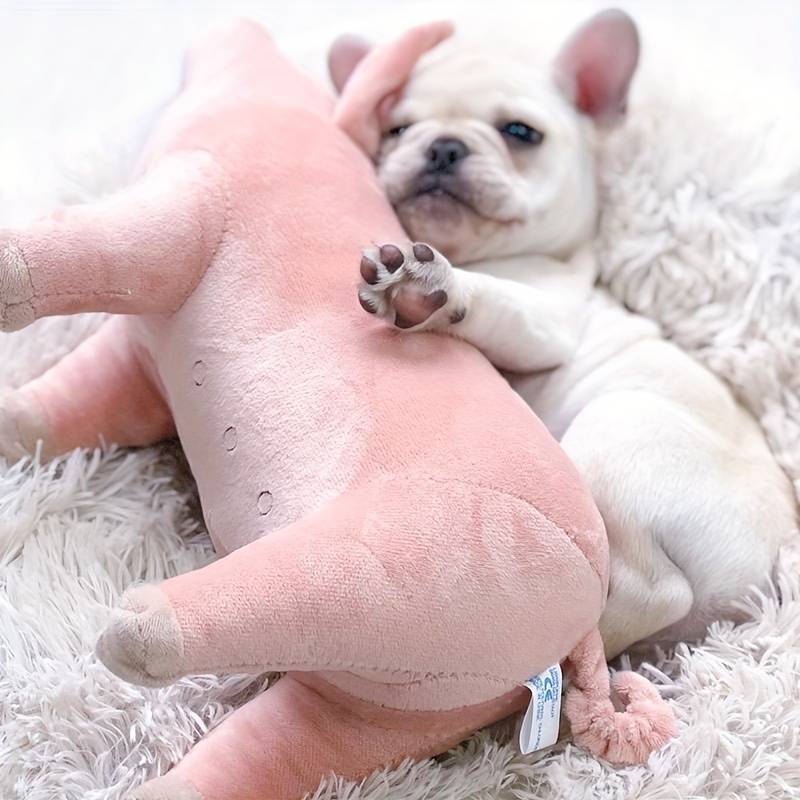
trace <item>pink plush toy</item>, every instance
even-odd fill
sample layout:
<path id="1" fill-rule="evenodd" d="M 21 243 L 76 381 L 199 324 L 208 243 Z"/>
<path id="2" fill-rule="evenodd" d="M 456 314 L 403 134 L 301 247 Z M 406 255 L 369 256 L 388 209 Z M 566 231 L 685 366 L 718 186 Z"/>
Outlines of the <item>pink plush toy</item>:
<path id="1" fill-rule="evenodd" d="M 30 450 L 40 438 L 49 454 L 105 440 L 143 446 L 178 432 L 197 481 L 210 534 L 223 558 L 201 570 L 127 592 L 98 645 L 98 655 L 116 673 L 136 683 L 163 684 L 190 672 L 283 670 L 290 674 L 230 716 L 170 773 L 138 789 L 134 797 L 168 800 L 255 800 L 299 798 L 331 770 L 355 778 L 385 765 L 442 752 L 476 729 L 519 709 L 527 700 L 524 680 L 569 657 L 566 709 L 577 741 L 616 763 L 639 761 L 672 734 L 673 718 L 653 687 L 635 674 L 618 673 L 615 685 L 628 710 L 615 713 L 597 627 L 607 588 L 607 554 L 603 524 L 571 465 L 537 420 L 481 355 L 457 340 L 426 334 L 404 337 L 369 319 L 354 303 L 355 268 L 365 242 L 397 240 L 402 234 L 363 154 L 332 124 L 333 99 L 284 60 L 261 27 L 245 21 L 208 39 L 189 56 L 186 86 L 150 140 L 137 183 L 109 200 L 66 210 L 28 229 L 0 233 L 0 319 L 5 329 L 19 328 L 44 315 L 100 310 L 121 313 L 48 373 L 1 401 L 0 451 Z M 369 57 L 366 76 L 353 81 L 347 102 L 359 107 L 360 92 L 400 85 L 419 55 L 450 33 L 448 24 L 432 24 L 412 31 Z"/>

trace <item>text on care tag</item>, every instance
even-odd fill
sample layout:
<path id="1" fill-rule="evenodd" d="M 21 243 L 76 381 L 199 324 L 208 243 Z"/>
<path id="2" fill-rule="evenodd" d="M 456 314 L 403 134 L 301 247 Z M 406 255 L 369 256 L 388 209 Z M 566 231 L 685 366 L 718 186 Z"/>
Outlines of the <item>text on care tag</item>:
<path id="1" fill-rule="evenodd" d="M 524 718 L 520 732 L 520 749 L 524 755 L 552 745 L 557 741 L 559 729 L 562 683 L 562 674 L 560 665 L 556 664 L 538 675 L 529 679 L 524 685 L 531 691 L 531 699 Z"/>

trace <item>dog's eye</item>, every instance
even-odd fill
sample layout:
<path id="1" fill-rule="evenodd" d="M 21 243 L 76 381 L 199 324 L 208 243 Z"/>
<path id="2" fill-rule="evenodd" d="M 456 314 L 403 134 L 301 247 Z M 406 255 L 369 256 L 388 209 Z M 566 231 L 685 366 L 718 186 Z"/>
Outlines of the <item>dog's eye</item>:
<path id="1" fill-rule="evenodd" d="M 538 145 L 544 140 L 544 134 L 537 129 L 524 123 L 517 121 L 512 121 L 499 128 L 501 134 L 522 143 L 532 145 Z"/>
<path id="2" fill-rule="evenodd" d="M 386 134 L 391 137 L 396 137 L 402 134 L 410 126 L 406 125 L 403 125 L 392 128 Z"/>

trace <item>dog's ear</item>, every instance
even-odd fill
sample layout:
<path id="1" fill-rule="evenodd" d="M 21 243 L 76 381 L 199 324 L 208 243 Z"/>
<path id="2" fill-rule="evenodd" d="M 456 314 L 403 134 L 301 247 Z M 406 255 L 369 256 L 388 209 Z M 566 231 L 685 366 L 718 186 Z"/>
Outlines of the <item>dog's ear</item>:
<path id="1" fill-rule="evenodd" d="M 364 38 L 351 34 L 343 34 L 334 41 L 329 49 L 327 62 L 329 74 L 337 93 L 341 93 L 346 83 L 357 66 L 371 49 L 372 45 Z"/>
<path id="2" fill-rule="evenodd" d="M 639 36 L 634 22 L 625 12 L 618 10 L 606 10 L 592 17 L 577 30 L 564 45 L 555 62 L 555 80 L 559 87 L 580 111 L 590 116 L 597 122 L 603 124 L 613 123 L 622 117 L 626 110 L 628 90 L 638 62 L 639 52 Z"/>
<path id="3" fill-rule="evenodd" d="M 374 47 L 357 64 L 345 84 L 334 114 L 335 122 L 361 147 L 371 156 L 376 154 L 388 112 L 400 97 L 402 89 L 420 57 L 452 34 L 454 29 L 450 22 L 442 21 L 421 25 L 411 29 L 389 44 Z"/>

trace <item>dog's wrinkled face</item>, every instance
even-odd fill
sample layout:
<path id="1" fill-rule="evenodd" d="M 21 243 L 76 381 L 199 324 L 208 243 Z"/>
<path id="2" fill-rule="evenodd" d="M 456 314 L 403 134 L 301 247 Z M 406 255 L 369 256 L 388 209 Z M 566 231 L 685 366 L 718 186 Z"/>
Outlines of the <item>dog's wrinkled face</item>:
<path id="1" fill-rule="evenodd" d="M 580 29 L 565 46 L 555 65 L 541 69 L 522 53 L 504 52 L 456 39 L 447 40 L 419 60 L 399 97 L 389 97 L 377 111 L 383 135 L 376 159 L 380 181 L 411 238 L 431 243 L 457 264 L 529 252 L 566 257 L 593 234 L 597 207 L 594 171 L 595 121 L 612 119 L 624 109 L 625 96 L 636 62 L 638 42 L 632 22 L 620 12 L 605 12 Z"/>
<path id="2" fill-rule="evenodd" d="M 431 243 L 453 260 L 462 262 L 522 252 L 560 253 L 569 251 L 577 239 L 585 239 L 594 224 L 595 206 L 592 126 L 560 95 L 547 74 L 448 42 L 420 62 L 397 105 L 389 112 L 386 131 L 378 157 L 378 176 L 410 237 Z"/>

